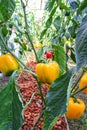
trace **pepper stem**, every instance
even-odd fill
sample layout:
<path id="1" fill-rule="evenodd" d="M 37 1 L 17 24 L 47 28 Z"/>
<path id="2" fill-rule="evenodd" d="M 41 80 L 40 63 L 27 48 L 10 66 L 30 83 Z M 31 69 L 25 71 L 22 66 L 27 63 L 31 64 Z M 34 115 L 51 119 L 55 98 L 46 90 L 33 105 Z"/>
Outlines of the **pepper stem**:
<path id="1" fill-rule="evenodd" d="M 73 96 L 77 94 L 83 90 L 87 88 L 87 85 L 83 87 L 76 91 L 71 94 L 71 96 Z"/>

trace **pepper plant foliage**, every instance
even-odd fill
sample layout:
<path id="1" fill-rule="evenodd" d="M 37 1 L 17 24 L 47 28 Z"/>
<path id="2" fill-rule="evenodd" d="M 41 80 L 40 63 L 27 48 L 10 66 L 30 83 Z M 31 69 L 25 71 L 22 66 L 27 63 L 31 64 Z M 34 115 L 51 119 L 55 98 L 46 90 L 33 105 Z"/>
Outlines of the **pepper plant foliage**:
<path id="1" fill-rule="evenodd" d="M 22 112 L 22 103 L 19 99 L 19 97 L 16 89 L 17 89 L 15 86 L 14 80 L 16 75 L 16 71 L 15 73 L 13 73 L 8 83 L 5 88 L 1 91 L 0 92 L 0 112 L 1 110 L 0 115 L 0 129 L 3 130 L 9 129 L 10 130 L 18 130 L 20 126 L 21 126 L 23 122 L 23 118 L 21 114 Z"/>
<path id="2" fill-rule="evenodd" d="M 52 128 L 54 124 L 58 119 L 58 117 L 64 115 L 67 110 L 68 100 L 70 95 L 71 83 L 69 86 L 69 83 L 72 73 L 73 72 L 69 71 L 55 81 L 52 85 L 48 93 L 47 92 L 46 101 L 46 108 L 44 114 L 44 120 L 45 118 L 44 123 L 44 130 L 48 130 L 52 129 Z M 65 87 L 62 87 L 63 86 Z"/>
<path id="3" fill-rule="evenodd" d="M 42 22 L 42 26 L 39 33 L 38 32 L 39 29 L 35 30 L 36 26 L 32 26 L 32 24 L 30 24 L 29 16 L 24 12 L 24 16 L 26 16 L 27 17 L 23 17 L 23 13 L 20 12 L 20 13 L 15 10 L 16 4 L 18 3 L 24 7 L 24 3 L 28 2 L 27 0 L 23 2 L 22 0 L 1 0 L 0 3 L 0 47 L 5 49 L 2 52 L 8 51 L 14 54 L 12 48 L 8 45 L 12 32 L 12 27 L 15 27 L 16 31 L 16 38 L 13 40 L 19 45 L 22 50 L 26 51 L 26 46 L 21 43 L 25 41 L 22 40 L 25 39 L 28 44 L 27 45 L 30 49 L 34 51 L 35 55 L 39 61 L 40 62 L 44 61 L 44 55 L 45 51 L 50 50 L 54 52 L 53 60 L 55 60 L 59 65 L 61 70 L 60 75 L 60 77 L 53 82 L 46 96 L 45 102 L 44 119 L 44 130 L 51 130 L 53 126 L 56 122 L 58 118 L 59 117 L 65 114 L 67 110 L 68 101 L 71 93 L 70 92 L 72 84 L 71 79 L 72 75 L 72 71 L 68 68 L 67 64 L 68 58 L 69 58 L 67 54 L 68 50 L 71 50 L 71 58 L 75 63 L 76 61 L 76 73 L 78 73 L 78 70 L 84 66 L 87 62 L 87 8 L 87 0 L 83 0 L 82 2 L 79 0 L 65 0 L 65 2 L 62 0 L 48 0 L 45 7 L 45 11 L 44 15 L 44 19 Z M 7 130 L 5 129 L 13 130 L 17 130 L 21 127 L 22 123 L 22 104 L 20 101 L 19 94 L 14 83 L 14 72 L 9 81 L 8 84 L 4 89 L 0 91 L 0 130 Z M 35 51 L 35 49 L 33 45 L 34 36 L 36 37 L 37 36 L 38 41 L 42 43 L 44 45 L 39 51 Z M 65 43 L 68 39 L 72 44 L 68 45 L 65 45 Z M 45 43 L 49 41 L 50 43 L 49 47 L 47 47 L 46 48 Z M 31 74 L 35 77 L 37 77 L 30 70 L 30 69 L 26 67 Z M 25 64 L 23 63 L 16 57 L 19 63 L 21 63 L 25 68 Z M 24 24 L 22 25 L 24 22 L 23 18 L 25 18 L 25 25 Z M 15 11 L 17 15 L 15 17 L 14 12 Z M 29 19 L 29 24 L 30 25 L 26 24 Z M 36 36 L 33 32 L 36 31 Z M 19 21 L 23 20 L 22 23 Z M 34 19 L 32 15 L 32 17 L 33 21 Z M 24 9 L 23 7 L 21 10 Z M 34 20 L 33 22 L 35 24 Z"/>
<path id="4" fill-rule="evenodd" d="M 0 19 L 1 23 L 2 21 L 6 22 L 12 15 L 15 9 L 15 0 L 0 0 Z"/>
<path id="5" fill-rule="evenodd" d="M 76 54 L 77 66 L 77 70 L 78 70 L 85 64 L 87 64 L 87 25 L 86 27 L 87 23 L 87 17 L 84 18 L 86 19 L 83 19 L 82 23 L 79 29 L 78 30 L 76 40 Z"/>

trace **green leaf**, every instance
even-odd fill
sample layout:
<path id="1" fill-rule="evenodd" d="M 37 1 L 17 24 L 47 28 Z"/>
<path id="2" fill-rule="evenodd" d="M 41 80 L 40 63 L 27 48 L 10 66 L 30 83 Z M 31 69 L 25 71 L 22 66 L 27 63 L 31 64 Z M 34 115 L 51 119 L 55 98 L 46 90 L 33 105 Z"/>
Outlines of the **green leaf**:
<path id="1" fill-rule="evenodd" d="M 44 51 L 42 46 L 37 52 L 37 53 L 39 60 L 43 57 L 44 53 L 42 52 Z"/>
<path id="2" fill-rule="evenodd" d="M 70 34 L 69 31 L 66 30 L 65 35 L 66 39 L 68 40 L 70 38 Z"/>
<path id="3" fill-rule="evenodd" d="M 76 36 L 76 27 L 74 23 L 72 27 L 71 25 L 68 30 L 72 38 L 75 38 Z"/>
<path id="4" fill-rule="evenodd" d="M 69 85 L 69 83 L 71 76 L 72 72 L 70 71 L 69 71 L 63 75 L 54 82 L 51 86 L 51 87 L 46 96 L 46 106 L 44 114 L 44 129 L 42 130 L 51 130 L 54 124 L 54 122 L 55 124 L 58 118 L 59 117 L 63 115 L 64 115 L 67 110 L 67 106 L 70 95 L 71 81 Z"/>
<path id="5" fill-rule="evenodd" d="M 10 20 L 10 18 L 12 15 L 14 11 L 15 7 L 15 0 L 0 0 L 0 19 L 1 21 L 5 21 L 6 22 L 9 18 Z"/>
<path id="6" fill-rule="evenodd" d="M 75 52 L 73 48 L 71 48 L 71 58 L 76 64 L 76 61 Z"/>
<path id="7" fill-rule="evenodd" d="M 2 33 L 4 37 L 8 34 L 8 30 L 7 27 L 2 27 Z"/>
<path id="8" fill-rule="evenodd" d="M 70 16 L 70 10 L 65 10 L 65 16 Z"/>
<path id="9" fill-rule="evenodd" d="M 43 37 L 46 33 L 47 29 L 47 28 L 45 29 L 41 32 L 40 39 L 41 41 Z"/>
<path id="10" fill-rule="evenodd" d="M 61 1 L 61 0 L 60 1 L 54 0 L 48 0 L 46 3 L 45 9 L 49 11 L 50 12 L 56 4 L 62 9 L 69 10 L 70 10 L 70 7 L 68 7 L 62 2 Z"/>
<path id="11" fill-rule="evenodd" d="M 60 74 L 64 73 L 64 72 L 66 69 L 66 54 L 63 47 L 59 45 L 55 45 L 57 46 L 54 46 L 54 60 L 58 63 L 60 67 L 60 72 L 61 70 Z"/>
<path id="12" fill-rule="evenodd" d="M 77 23 L 74 19 L 72 22 L 73 22 L 73 25 L 68 28 L 68 30 L 72 38 L 76 38 L 76 36 L 77 30 L 79 26 L 78 21 Z"/>
<path id="13" fill-rule="evenodd" d="M 87 64 L 87 19 L 85 19 L 82 23 L 79 29 L 78 30 L 76 37 L 76 56 L 77 70 L 78 70 L 85 64 Z"/>
<path id="14" fill-rule="evenodd" d="M 51 12 L 48 19 L 47 18 L 46 24 L 46 28 L 49 28 L 52 23 L 52 20 L 57 8 L 57 6 L 55 6 Z"/>
<path id="15" fill-rule="evenodd" d="M 54 6 L 56 0 L 49 0 L 46 2 L 45 9 L 48 10 L 50 12 Z"/>
<path id="16" fill-rule="evenodd" d="M 80 6 L 77 11 L 78 16 L 82 11 L 84 9 L 87 7 L 87 0 L 85 0 L 81 2 Z"/>
<path id="17" fill-rule="evenodd" d="M 10 79 L 6 87 L 1 91 L 0 92 L 0 130 L 19 130 L 20 126 L 22 125 L 23 121 L 21 113 L 22 109 L 22 104 L 19 99 L 18 93 L 17 93 L 14 82 L 14 79 L 16 75 L 16 73 L 13 73 L 13 74 Z"/>
<path id="18" fill-rule="evenodd" d="M 78 4 L 77 0 L 69 0 L 70 5 L 75 12 L 77 8 L 79 4 Z"/>
<path id="19" fill-rule="evenodd" d="M 64 3 L 60 2 L 59 4 L 61 4 L 59 6 L 61 9 L 70 10 L 70 7 L 67 7 Z"/>
<path id="20" fill-rule="evenodd" d="M 46 23 L 46 27 L 47 29 L 51 26 L 52 22 L 52 16 L 50 16 L 47 21 Z"/>
<path id="21" fill-rule="evenodd" d="M 5 39 L 2 33 L 2 27 L 0 25 L 0 46 L 4 51 L 5 47 L 5 45 L 4 47 L 3 41 L 5 41 Z M 2 50 L 1 49 L 1 51 L 2 51 Z"/>
<path id="22" fill-rule="evenodd" d="M 55 18 L 54 23 L 55 28 L 58 30 L 60 29 L 62 20 L 60 16 L 59 16 Z"/>

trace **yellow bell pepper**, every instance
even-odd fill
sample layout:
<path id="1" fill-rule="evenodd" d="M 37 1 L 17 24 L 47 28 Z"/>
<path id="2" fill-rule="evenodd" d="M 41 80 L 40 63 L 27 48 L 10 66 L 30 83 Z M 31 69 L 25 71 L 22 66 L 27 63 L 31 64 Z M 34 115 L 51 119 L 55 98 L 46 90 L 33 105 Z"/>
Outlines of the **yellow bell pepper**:
<path id="1" fill-rule="evenodd" d="M 79 89 L 80 89 L 87 85 L 87 72 L 85 73 L 84 74 L 81 78 L 79 84 Z M 83 91 L 82 89 L 83 92 L 87 94 L 87 89 L 86 87 Z"/>
<path id="2" fill-rule="evenodd" d="M 16 57 L 14 57 L 9 53 L 5 54 L 0 56 L 0 70 L 3 74 L 8 76 L 12 74 L 12 72 L 19 68 L 19 65 L 16 59 L 14 58 Z"/>
<path id="3" fill-rule="evenodd" d="M 72 42 L 68 40 L 64 43 L 70 45 L 71 43 Z"/>
<path id="4" fill-rule="evenodd" d="M 59 78 L 59 73 L 60 69 L 59 65 L 54 61 L 48 63 L 47 64 L 43 63 L 38 63 L 36 66 L 36 73 L 38 77 L 38 78 L 41 82 L 51 84 L 58 76 Z"/>
<path id="5" fill-rule="evenodd" d="M 81 99 L 77 98 L 77 102 L 73 101 L 76 100 L 74 98 L 70 98 L 68 107 L 68 111 L 66 113 L 66 117 L 69 119 L 77 119 L 81 117 L 84 112 L 86 107 L 85 104 Z"/>
<path id="6" fill-rule="evenodd" d="M 39 48 L 43 47 L 43 44 L 39 43 L 38 43 L 34 44 L 35 49 L 36 48 Z"/>

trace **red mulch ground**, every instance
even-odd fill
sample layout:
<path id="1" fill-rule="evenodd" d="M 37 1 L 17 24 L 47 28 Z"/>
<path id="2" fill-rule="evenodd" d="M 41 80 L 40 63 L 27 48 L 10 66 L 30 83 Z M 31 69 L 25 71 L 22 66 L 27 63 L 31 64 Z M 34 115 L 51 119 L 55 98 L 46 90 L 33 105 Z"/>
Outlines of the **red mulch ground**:
<path id="1" fill-rule="evenodd" d="M 21 93 L 23 97 L 23 102 L 25 103 L 29 102 L 29 101 L 31 98 L 32 96 L 32 99 L 30 103 L 28 105 L 24 111 L 24 123 L 22 127 L 21 126 L 21 130 L 30 130 L 33 126 L 37 120 L 44 106 L 40 96 L 38 95 L 39 91 L 38 86 L 36 81 L 30 73 L 24 72 L 19 76 L 18 80 L 19 86 L 19 88 Z M 59 118 L 56 124 L 53 128 L 52 130 L 67 130 L 67 125 L 64 117 L 60 117 L 62 118 Z M 34 130 L 42 130 L 43 126 L 43 119 L 44 121 L 43 116 L 40 121 Z M 42 91 L 44 96 L 46 96 L 46 94 L 48 90 L 49 89 L 47 84 L 43 84 L 42 87 Z M 36 64 L 35 62 L 29 62 L 31 63 L 27 63 L 27 66 L 32 69 L 33 72 L 35 72 L 35 68 Z"/>

